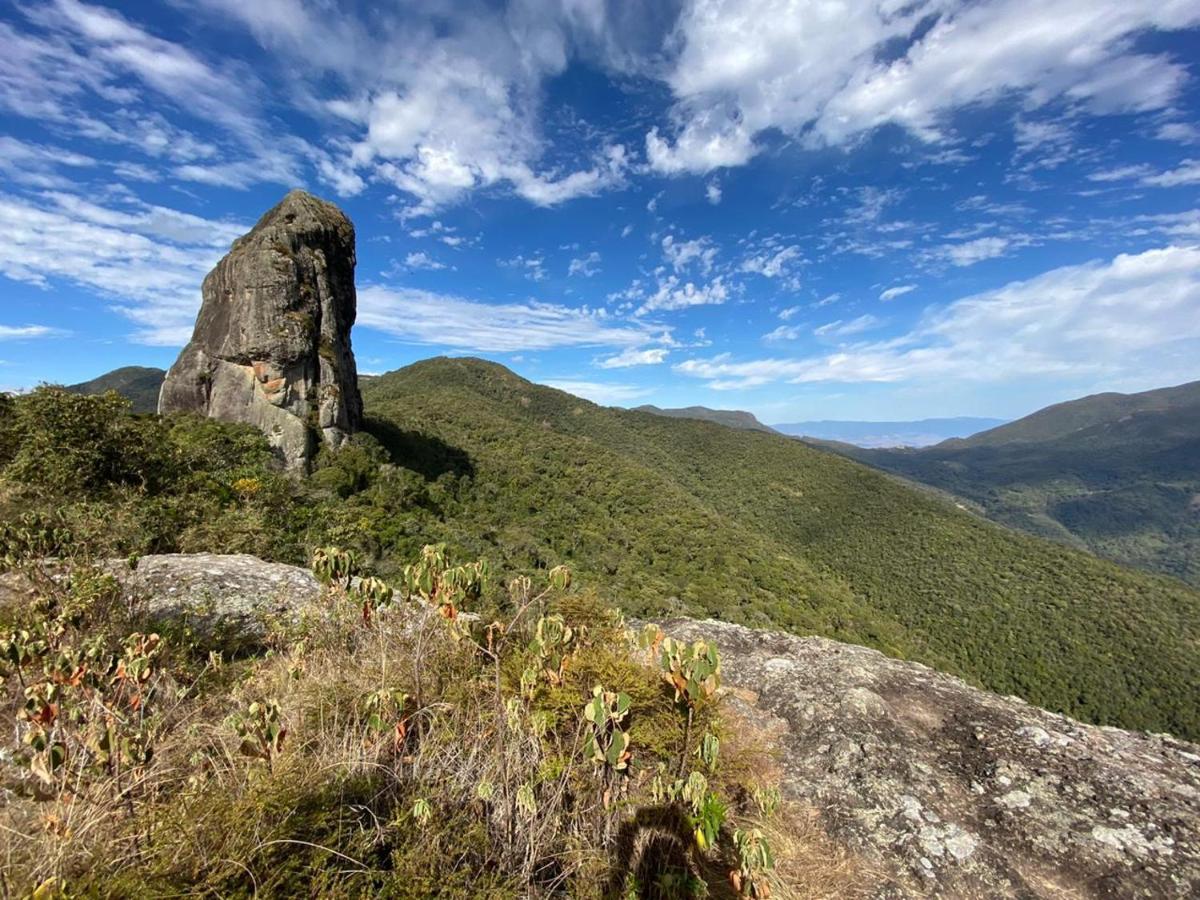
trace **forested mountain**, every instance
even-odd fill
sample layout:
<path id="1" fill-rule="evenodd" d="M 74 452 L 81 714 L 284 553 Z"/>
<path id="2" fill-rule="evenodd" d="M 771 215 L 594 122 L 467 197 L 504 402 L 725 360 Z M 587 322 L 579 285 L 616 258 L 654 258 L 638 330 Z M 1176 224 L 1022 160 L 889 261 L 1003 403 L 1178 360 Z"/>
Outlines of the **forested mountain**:
<path id="1" fill-rule="evenodd" d="M 822 445 L 842 454 L 961 497 L 979 511 L 998 522 L 1091 551 L 1129 565 L 1172 575 L 1200 586 L 1200 381 L 1133 395 L 1101 394 L 1046 408 L 1020 420 L 968 438 L 918 450 L 868 450 L 846 445 Z"/>
<path id="2" fill-rule="evenodd" d="M 757 419 L 752 413 L 744 411 L 714 409 L 702 406 L 692 406 L 681 408 L 662 408 L 651 405 L 643 405 L 635 408 L 636 411 L 645 412 L 668 417 L 695 419 L 712 422 L 734 428 L 771 432 L 775 430 Z"/>
<path id="3" fill-rule="evenodd" d="M 183 417 L 131 419 L 112 405 L 75 407 L 51 389 L 7 400 L 0 451 L 0 520 L 35 514 L 62 525 L 100 557 L 177 551 L 248 552 L 282 561 L 305 562 L 314 547 L 333 544 L 353 549 L 371 570 L 394 579 L 425 543 L 445 542 L 453 559 L 488 559 L 501 580 L 567 563 L 581 585 L 636 616 L 687 614 L 829 636 L 878 648 L 1090 721 L 1200 737 L 1200 594 L 1173 579 L 1136 572 L 1061 545 L 1004 529 L 871 468 L 783 436 L 597 405 L 532 383 L 493 363 L 439 357 L 362 383 L 367 429 L 340 450 L 322 452 L 309 479 L 297 479 L 272 470 L 266 440 L 253 428 Z"/>
<path id="4" fill-rule="evenodd" d="M 1121 423 L 1131 417 L 1154 413 L 1176 413 L 1182 416 L 1194 415 L 1200 404 L 1200 380 L 1180 385 L 1131 394 L 1106 392 L 1052 405 L 1008 424 L 977 433 L 953 443 L 957 446 L 973 447 L 994 446 L 1015 442 L 1048 441 L 1067 437 L 1093 427 Z"/>
<path id="5" fill-rule="evenodd" d="M 979 684 L 1098 721 L 1158 723 L 1193 732 L 1200 727 L 1200 650 L 1200 595 L 1171 580 L 1132 572 L 1088 555 L 991 525 L 951 504 L 793 439 L 594 405 L 564 393 L 531 384 L 498 365 L 467 359 L 432 359 L 364 384 L 364 401 L 380 435 L 402 455 L 422 446 L 445 467 L 471 477 L 461 481 L 454 512 L 438 523 L 444 533 L 516 569 L 567 563 L 637 615 L 678 611 L 819 633 L 867 644 L 967 676 Z"/>
<path id="6" fill-rule="evenodd" d="M 1003 419 L 969 417 L 954 417 L 904 421 L 865 421 L 823 420 L 776 424 L 773 429 L 784 434 L 821 440 L 838 441 L 865 447 L 916 447 L 932 445 L 950 438 L 963 437 L 1004 424 Z"/>
<path id="7" fill-rule="evenodd" d="M 87 395 L 100 394 L 112 390 L 131 401 L 133 413 L 156 413 L 159 393 L 166 371 L 161 369 L 148 367 L 129 366 L 116 369 L 89 381 L 65 387 L 71 392 Z"/>

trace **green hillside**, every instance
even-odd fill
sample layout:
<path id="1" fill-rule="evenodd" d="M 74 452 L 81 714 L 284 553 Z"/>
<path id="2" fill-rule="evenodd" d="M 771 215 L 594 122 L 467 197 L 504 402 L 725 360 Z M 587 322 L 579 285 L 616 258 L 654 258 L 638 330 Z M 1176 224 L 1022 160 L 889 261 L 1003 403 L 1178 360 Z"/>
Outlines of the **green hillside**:
<path id="1" fill-rule="evenodd" d="M 662 408 L 652 405 L 642 405 L 634 409 L 639 412 L 645 412 L 668 417 L 697 419 L 712 422 L 734 428 L 770 432 L 776 430 L 760 422 L 752 413 L 739 410 L 714 409 L 702 406 L 692 406 L 680 408 Z"/>
<path id="2" fill-rule="evenodd" d="M 112 390 L 129 400 L 135 413 L 153 413 L 157 411 L 158 397 L 166 372 L 162 369 L 147 367 L 129 366 L 116 369 L 89 381 L 68 386 L 67 390 L 75 393 L 87 395 L 97 395 Z"/>
<path id="3" fill-rule="evenodd" d="M 1200 587 L 1200 381 L 1178 387 L 1132 395 L 1103 394 L 1047 408 L 1021 420 L 969 438 L 918 450 L 868 450 L 842 445 L 825 445 L 836 452 L 961 497 L 983 514 L 1006 525 L 1075 546 L 1127 565 L 1169 574 Z"/>
<path id="4" fill-rule="evenodd" d="M 1047 441 L 1059 439 L 1092 427 L 1115 424 L 1130 416 L 1149 413 L 1194 412 L 1200 405 L 1200 380 L 1177 386 L 1130 394 L 1110 392 L 1091 395 L 1075 400 L 1052 405 L 1015 421 L 973 435 L 964 439 L 947 441 L 947 445 L 966 447 L 996 446 L 1017 441 Z"/>
<path id="5" fill-rule="evenodd" d="M 467 359 L 434 359 L 363 383 L 369 430 L 335 453 L 323 453 L 310 479 L 293 480 L 272 469 L 264 438 L 252 429 L 183 417 L 128 417 L 114 397 L 84 398 L 49 389 L 0 401 L 0 522 L 31 514 L 64 526 L 98 556 L 177 551 L 242 552 L 302 563 L 314 547 L 332 544 L 354 549 L 375 573 L 392 578 L 426 543 L 445 542 L 454 559 L 488 558 L 500 579 L 568 564 L 581 585 L 636 616 L 688 613 L 851 640 L 965 676 L 974 683 L 1092 721 L 1200 738 L 1200 594 L 1175 580 L 1134 572 L 1059 545 L 1004 529 L 873 469 L 782 436 L 595 405 L 562 392 L 531 384 L 498 365 Z"/>
<path id="6" fill-rule="evenodd" d="M 477 549 L 514 568 L 569 563 L 631 611 L 641 614 L 679 610 L 759 624 L 770 622 L 865 643 L 964 675 L 977 683 L 1092 720 L 1196 734 L 1200 731 L 1200 595 L 1169 579 L 1142 575 L 1063 547 L 1001 529 L 869 469 L 787 438 L 719 427 L 708 423 L 598 407 L 558 391 L 538 387 L 491 363 L 439 359 L 416 364 L 364 387 L 368 413 L 456 448 L 469 459 L 475 475 L 450 523 L 463 535 L 479 533 Z"/>

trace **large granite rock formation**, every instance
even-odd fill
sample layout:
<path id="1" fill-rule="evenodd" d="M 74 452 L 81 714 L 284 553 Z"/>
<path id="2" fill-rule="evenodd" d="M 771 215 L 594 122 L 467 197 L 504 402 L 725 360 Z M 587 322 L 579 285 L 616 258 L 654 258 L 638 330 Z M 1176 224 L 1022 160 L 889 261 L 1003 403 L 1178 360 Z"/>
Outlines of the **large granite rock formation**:
<path id="1" fill-rule="evenodd" d="M 159 399 L 159 412 L 188 411 L 227 421 L 250 423 L 263 430 L 291 468 L 306 468 L 320 441 L 336 447 L 361 424 L 362 407 L 350 337 L 356 314 L 354 227 L 337 207 L 302 191 L 292 191 L 245 235 L 239 239 L 203 282 L 203 300 L 192 338 L 166 376 Z"/>

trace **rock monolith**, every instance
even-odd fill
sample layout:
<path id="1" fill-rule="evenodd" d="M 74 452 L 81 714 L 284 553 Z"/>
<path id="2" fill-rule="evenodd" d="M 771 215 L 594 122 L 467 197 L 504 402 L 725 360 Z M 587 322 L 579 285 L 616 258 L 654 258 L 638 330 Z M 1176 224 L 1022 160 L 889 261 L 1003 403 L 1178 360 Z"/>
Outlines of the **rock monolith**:
<path id="1" fill-rule="evenodd" d="M 322 442 L 336 448 L 361 425 L 362 407 L 350 335 L 356 314 L 354 227 L 337 206 L 296 189 L 260 219 L 251 231 L 239 239 L 203 281 L 202 302 L 192 338 L 166 376 L 159 398 L 159 413 L 190 411 L 220 420 L 252 424 L 263 431 L 291 469 L 305 469 Z"/>

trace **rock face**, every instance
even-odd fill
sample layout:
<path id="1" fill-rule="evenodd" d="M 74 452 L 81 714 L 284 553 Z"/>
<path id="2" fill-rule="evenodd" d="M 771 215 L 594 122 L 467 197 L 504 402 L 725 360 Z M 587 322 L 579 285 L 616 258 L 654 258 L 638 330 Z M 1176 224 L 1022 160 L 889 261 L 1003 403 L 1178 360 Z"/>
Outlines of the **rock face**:
<path id="1" fill-rule="evenodd" d="M 249 423 L 261 429 L 291 468 L 305 468 L 321 442 L 336 447 L 361 424 L 362 406 L 350 337 L 356 314 L 354 227 L 338 207 L 299 190 L 291 192 L 238 241 L 203 281 L 202 304 L 192 338 L 168 372 L 159 397 L 158 412 L 188 411 L 227 421 Z"/>
<path id="2" fill-rule="evenodd" d="M 787 794 L 820 810 L 828 831 L 880 868 L 876 897 L 1200 897 L 1200 746 L 1167 737 L 1085 725 L 1031 706 L 1018 699 L 990 694 L 917 664 L 890 659 L 874 651 L 818 638 L 800 638 L 717 622 L 680 619 L 663 623 L 664 631 L 681 639 L 713 638 L 721 650 L 725 684 L 743 711 L 768 721 L 778 736 Z"/>
<path id="3" fill-rule="evenodd" d="M 132 570 L 126 562 L 114 562 L 110 568 L 130 597 L 138 599 L 152 618 L 186 619 L 199 630 L 254 640 L 265 633 L 265 621 L 271 617 L 287 618 L 305 604 L 316 600 L 320 594 L 320 585 L 308 570 L 290 565 L 267 562 L 251 555 L 187 554 L 162 554 L 142 557 Z"/>

